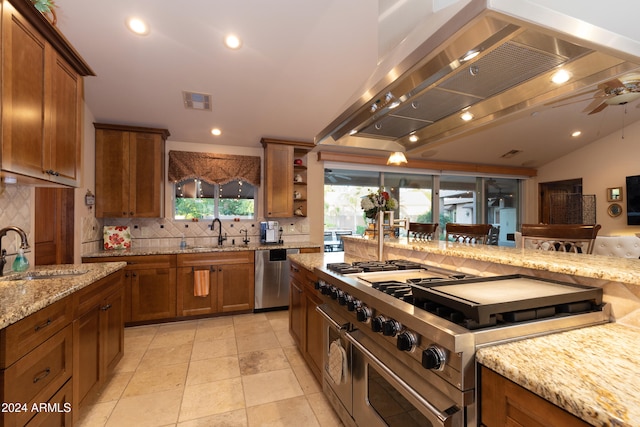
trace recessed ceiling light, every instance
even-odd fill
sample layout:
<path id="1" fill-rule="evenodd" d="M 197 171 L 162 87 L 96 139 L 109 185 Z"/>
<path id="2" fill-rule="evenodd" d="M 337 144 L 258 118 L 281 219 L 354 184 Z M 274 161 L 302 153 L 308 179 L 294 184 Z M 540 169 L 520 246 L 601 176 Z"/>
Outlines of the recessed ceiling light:
<path id="1" fill-rule="evenodd" d="M 581 131 L 577 130 L 579 131 L 575 131 L 571 133 L 572 138 L 573 137 L 577 137 L 581 135 Z"/>
<path id="2" fill-rule="evenodd" d="M 234 50 L 238 49 L 242 46 L 242 42 L 236 35 L 230 34 L 231 35 L 227 35 L 224 39 L 224 45 L 230 49 L 234 49 Z"/>
<path id="3" fill-rule="evenodd" d="M 126 25 L 128 29 L 136 34 L 141 35 L 145 35 L 149 34 L 149 26 L 142 20 L 138 18 L 130 18 L 126 20 Z"/>
<path id="4" fill-rule="evenodd" d="M 418 137 L 417 135 L 413 134 L 412 133 L 409 137 L 410 142 L 417 142 L 419 138 Z"/>
<path id="5" fill-rule="evenodd" d="M 474 117 L 473 113 L 472 113 L 469 111 L 464 111 L 460 116 L 461 119 L 465 121 L 469 121 L 473 119 Z"/>
<path id="6" fill-rule="evenodd" d="M 215 136 L 217 136 L 221 135 L 222 132 L 221 131 L 219 128 L 214 128 L 211 130 L 211 134 Z"/>
<path id="7" fill-rule="evenodd" d="M 571 77 L 571 73 L 563 69 L 560 69 L 553 74 L 551 78 L 551 81 L 556 84 L 561 84 L 567 82 Z"/>

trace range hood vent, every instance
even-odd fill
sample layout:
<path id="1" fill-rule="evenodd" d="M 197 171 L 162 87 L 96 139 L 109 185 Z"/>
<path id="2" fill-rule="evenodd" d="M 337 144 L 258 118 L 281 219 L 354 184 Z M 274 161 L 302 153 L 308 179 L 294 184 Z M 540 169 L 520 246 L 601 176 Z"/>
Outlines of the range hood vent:
<path id="1" fill-rule="evenodd" d="M 536 26 L 488 9 L 483 1 L 472 1 L 375 84 L 363 91 L 364 95 L 321 132 L 315 139 L 316 144 L 336 145 L 395 151 L 416 152 L 428 144 L 453 135 L 468 131 L 544 101 L 600 83 L 637 68 L 638 64 L 611 54 L 611 48 L 600 49 L 592 43 L 584 43 L 563 33 Z M 574 75 L 570 83 L 560 86 L 551 83 L 551 75 L 561 67 Z M 458 117 L 464 109 L 472 112 L 474 119 L 468 123 Z M 466 59 L 472 53 L 476 55 L 471 59 Z"/>

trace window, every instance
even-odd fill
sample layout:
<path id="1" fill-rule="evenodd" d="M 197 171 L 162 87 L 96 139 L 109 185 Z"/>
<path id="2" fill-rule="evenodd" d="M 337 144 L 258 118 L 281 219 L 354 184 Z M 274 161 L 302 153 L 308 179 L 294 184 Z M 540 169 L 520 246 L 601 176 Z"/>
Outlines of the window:
<path id="1" fill-rule="evenodd" d="M 175 197 L 174 220 L 207 219 L 219 218 L 224 219 L 253 219 L 255 210 L 254 196 L 255 192 L 255 187 L 246 181 L 236 180 L 223 184 L 211 184 L 200 179 L 188 179 L 175 183 Z"/>

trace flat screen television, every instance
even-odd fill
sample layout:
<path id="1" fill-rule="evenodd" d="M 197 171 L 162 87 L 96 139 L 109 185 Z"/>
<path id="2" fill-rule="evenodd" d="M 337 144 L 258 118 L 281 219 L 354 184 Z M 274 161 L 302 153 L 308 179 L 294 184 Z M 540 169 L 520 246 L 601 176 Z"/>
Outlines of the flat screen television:
<path id="1" fill-rule="evenodd" d="M 640 225 L 640 174 L 635 176 L 630 176 L 626 177 L 627 206 L 627 225 Z"/>

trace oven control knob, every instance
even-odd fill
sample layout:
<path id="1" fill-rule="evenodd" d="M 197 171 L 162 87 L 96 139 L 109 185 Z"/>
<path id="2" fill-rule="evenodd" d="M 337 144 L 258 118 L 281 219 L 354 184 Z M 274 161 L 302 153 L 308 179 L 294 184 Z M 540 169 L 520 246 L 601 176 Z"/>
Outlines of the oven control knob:
<path id="1" fill-rule="evenodd" d="M 399 333 L 402 328 L 402 325 L 397 321 L 393 319 L 389 319 L 383 323 L 383 335 L 388 336 L 394 337 L 395 336 Z"/>
<path id="2" fill-rule="evenodd" d="M 352 297 L 348 297 L 350 298 L 347 301 L 347 307 L 348 311 L 355 311 L 360 305 L 360 301 Z"/>
<path id="3" fill-rule="evenodd" d="M 446 360 L 446 356 L 444 351 L 439 347 L 435 346 L 431 346 L 422 351 L 422 366 L 427 369 L 438 370 L 443 370 L 445 365 Z"/>
<path id="4" fill-rule="evenodd" d="M 330 294 L 331 299 L 336 300 L 337 300 L 338 296 L 343 292 L 340 289 L 333 287 Z"/>
<path id="5" fill-rule="evenodd" d="M 397 340 L 397 346 L 398 350 L 405 351 L 412 351 L 417 344 L 417 339 L 416 335 L 412 332 L 408 331 L 404 331 L 398 335 Z"/>
<path id="6" fill-rule="evenodd" d="M 321 288 L 321 293 L 324 295 L 330 295 L 333 287 L 334 286 L 326 285 L 325 286 Z"/>
<path id="7" fill-rule="evenodd" d="M 368 322 L 371 316 L 371 309 L 363 305 L 356 308 L 356 312 L 357 320 L 364 323 Z"/>
<path id="8" fill-rule="evenodd" d="M 346 292 L 342 292 L 341 295 L 338 296 L 338 303 L 343 306 L 347 305 L 347 303 L 351 298 Z"/>
<path id="9" fill-rule="evenodd" d="M 383 332 L 384 326 L 387 320 L 384 316 L 380 315 L 379 315 L 372 319 L 371 324 L 371 329 L 375 332 Z"/>

